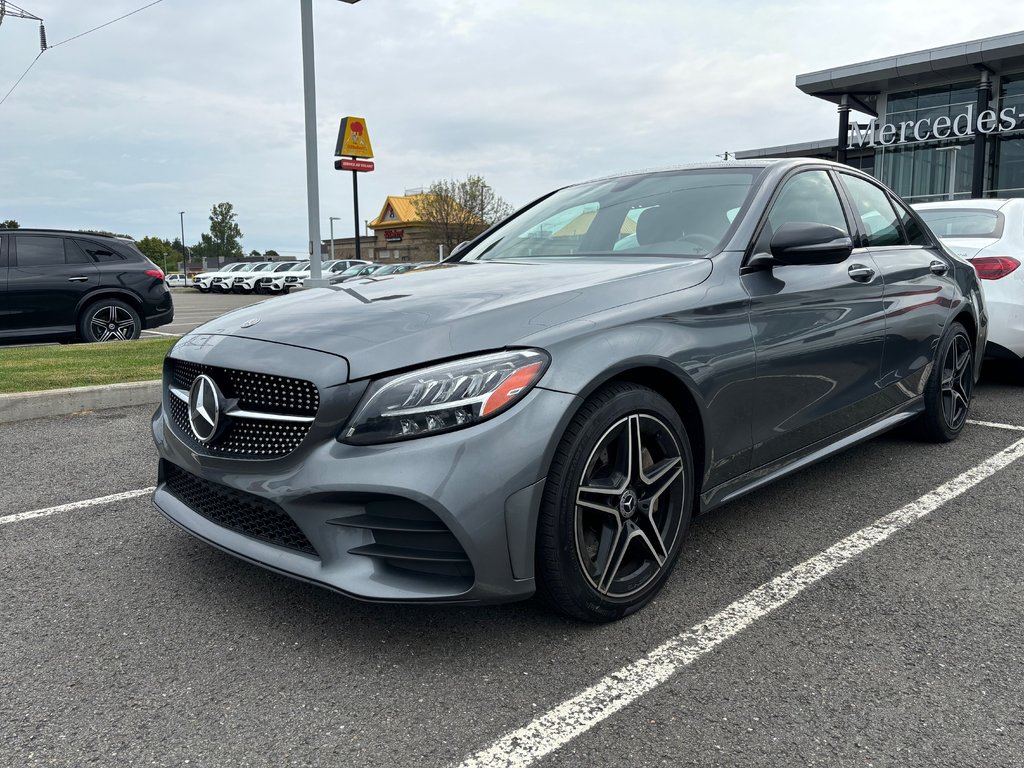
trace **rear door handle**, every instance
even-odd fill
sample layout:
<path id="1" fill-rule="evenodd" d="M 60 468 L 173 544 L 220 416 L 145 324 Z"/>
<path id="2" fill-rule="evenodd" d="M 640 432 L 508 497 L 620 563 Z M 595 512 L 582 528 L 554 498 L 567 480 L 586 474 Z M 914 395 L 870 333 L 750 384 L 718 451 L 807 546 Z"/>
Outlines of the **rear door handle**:
<path id="1" fill-rule="evenodd" d="M 80 282 L 89 280 L 89 276 L 76 276 L 68 278 L 68 282 Z"/>
<path id="2" fill-rule="evenodd" d="M 851 279 L 861 282 L 869 282 L 875 276 L 875 270 L 862 264 L 854 264 L 849 267 L 848 272 Z"/>
<path id="3" fill-rule="evenodd" d="M 930 263 L 930 271 L 937 275 L 945 275 L 948 271 L 948 265 L 940 260 L 935 260 Z"/>

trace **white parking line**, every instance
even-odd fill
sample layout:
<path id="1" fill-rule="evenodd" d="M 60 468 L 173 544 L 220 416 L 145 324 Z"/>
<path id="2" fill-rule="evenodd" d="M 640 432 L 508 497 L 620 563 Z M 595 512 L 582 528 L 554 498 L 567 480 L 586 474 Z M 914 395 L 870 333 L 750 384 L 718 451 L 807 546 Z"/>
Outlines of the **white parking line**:
<path id="1" fill-rule="evenodd" d="M 143 334 L 150 334 L 159 336 L 174 337 L 180 336 L 181 334 L 166 333 L 153 331 L 151 330 L 142 331 Z"/>
<path id="2" fill-rule="evenodd" d="M 524 727 L 506 734 L 490 746 L 476 753 L 461 763 L 460 768 L 523 768 L 559 748 L 617 712 L 744 629 L 792 600 L 809 587 L 858 556 L 971 488 L 1024 455 L 1023 439 L 909 504 L 881 518 L 749 593 L 702 623 L 671 639 L 645 656 L 609 675 L 594 685 L 535 719 Z"/>
<path id="3" fill-rule="evenodd" d="M 978 426 L 1001 429 L 1016 431 L 1024 431 L 1024 426 L 976 420 L 968 420 L 967 423 Z"/>
<path id="4" fill-rule="evenodd" d="M 133 498 L 152 493 L 156 487 L 149 487 L 71 503 L 57 506 L 0 517 L 0 525 L 56 514 L 62 512 L 86 508 Z"/>

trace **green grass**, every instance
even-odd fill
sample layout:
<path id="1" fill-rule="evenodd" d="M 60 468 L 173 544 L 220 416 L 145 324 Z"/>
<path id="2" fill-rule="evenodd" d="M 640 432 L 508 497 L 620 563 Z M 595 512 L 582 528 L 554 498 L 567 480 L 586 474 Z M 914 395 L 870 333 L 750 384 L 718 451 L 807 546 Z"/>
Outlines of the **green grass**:
<path id="1" fill-rule="evenodd" d="M 163 358 L 176 340 L 172 338 L 119 342 L 46 346 L 0 349 L 0 394 L 160 379 Z"/>

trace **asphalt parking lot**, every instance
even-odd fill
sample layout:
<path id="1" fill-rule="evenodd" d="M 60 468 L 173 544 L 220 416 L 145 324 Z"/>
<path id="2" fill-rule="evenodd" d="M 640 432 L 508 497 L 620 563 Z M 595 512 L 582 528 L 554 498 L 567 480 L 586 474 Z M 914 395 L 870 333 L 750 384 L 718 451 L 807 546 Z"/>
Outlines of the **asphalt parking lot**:
<path id="1" fill-rule="evenodd" d="M 232 294 L 212 293 L 200 294 L 196 289 L 176 289 L 172 291 L 175 310 L 173 323 L 154 329 L 141 332 L 142 338 L 153 338 L 163 336 L 180 336 L 208 321 L 231 310 L 246 306 L 272 298 L 261 294 Z"/>
<path id="2" fill-rule="evenodd" d="M 156 466 L 147 406 L 0 426 L 0 648 L 0 765 L 460 766 L 780 766 L 1018 766 L 1024 763 L 1024 529 L 1024 390 L 1004 378 L 988 375 L 977 391 L 971 423 L 956 443 L 940 446 L 918 443 L 899 431 L 871 441 L 696 521 L 676 571 L 658 600 L 640 614 L 613 625 L 589 627 L 561 619 L 533 602 L 487 609 L 363 604 L 256 568 L 197 541 L 158 516 L 148 501 Z M 903 525 L 888 532 L 875 521 L 900 511 Z"/>

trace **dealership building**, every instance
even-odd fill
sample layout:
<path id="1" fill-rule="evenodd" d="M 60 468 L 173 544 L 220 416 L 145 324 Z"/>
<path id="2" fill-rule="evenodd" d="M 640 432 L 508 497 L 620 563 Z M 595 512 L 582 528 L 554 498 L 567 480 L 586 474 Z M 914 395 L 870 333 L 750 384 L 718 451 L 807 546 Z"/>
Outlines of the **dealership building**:
<path id="1" fill-rule="evenodd" d="M 737 152 L 737 159 L 769 157 L 818 157 L 842 162 L 873 174 L 910 202 L 973 197 L 1024 197 L 1024 31 L 844 66 L 796 76 L 796 87 L 805 93 L 837 105 L 837 138 Z"/>

